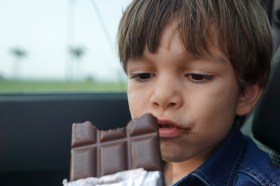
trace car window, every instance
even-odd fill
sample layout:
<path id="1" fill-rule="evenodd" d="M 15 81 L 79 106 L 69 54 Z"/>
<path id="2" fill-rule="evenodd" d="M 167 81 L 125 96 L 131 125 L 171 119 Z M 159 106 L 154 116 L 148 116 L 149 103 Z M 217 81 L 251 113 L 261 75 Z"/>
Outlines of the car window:
<path id="1" fill-rule="evenodd" d="M 87 91 L 124 91 L 126 88 L 126 78 L 121 66 L 117 55 L 116 42 L 116 34 L 119 20 L 125 8 L 130 0 L 85 0 L 81 1 L 77 0 L 19 0 L 11 0 L 7 1 L 0 1 L 0 22 L 1 26 L 0 33 L 0 92 L 47 91 L 76 91 L 80 92 Z"/>

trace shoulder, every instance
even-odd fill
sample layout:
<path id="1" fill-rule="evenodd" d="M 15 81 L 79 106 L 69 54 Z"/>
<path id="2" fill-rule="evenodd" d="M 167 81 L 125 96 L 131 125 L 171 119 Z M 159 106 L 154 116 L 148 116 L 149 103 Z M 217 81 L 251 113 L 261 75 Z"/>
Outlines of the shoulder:
<path id="1" fill-rule="evenodd" d="M 244 168 L 238 171 L 238 176 L 236 181 L 236 185 L 247 185 L 266 186 L 279 186 L 280 184 L 280 177 L 279 170 L 275 171 L 271 170 L 272 171 L 267 171 L 265 172 L 260 169 Z"/>
<path id="2" fill-rule="evenodd" d="M 244 157 L 240 165 L 237 176 L 236 185 L 259 185 L 263 186 L 268 185 L 280 185 L 280 168 L 273 165 L 268 155 L 260 149 L 257 146 L 252 140 L 246 137 L 245 136 L 246 144 L 246 145 L 244 153 Z"/>

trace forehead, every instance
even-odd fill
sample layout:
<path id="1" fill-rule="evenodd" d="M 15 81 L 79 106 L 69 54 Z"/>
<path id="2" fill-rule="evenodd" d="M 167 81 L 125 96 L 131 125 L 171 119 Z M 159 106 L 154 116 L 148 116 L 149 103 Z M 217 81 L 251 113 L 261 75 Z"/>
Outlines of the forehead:
<path id="1" fill-rule="evenodd" d="M 180 34 L 178 30 L 178 21 L 173 19 L 174 20 L 169 21 L 165 27 L 163 29 L 161 34 L 160 35 L 159 46 L 157 50 L 160 50 L 161 48 L 165 48 L 168 50 L 172 50 L 172 53 L 177 54 L 182 54 L 187 52 L 184 47 Z M 147 47 L 144 48 L 147 49 Z"/>

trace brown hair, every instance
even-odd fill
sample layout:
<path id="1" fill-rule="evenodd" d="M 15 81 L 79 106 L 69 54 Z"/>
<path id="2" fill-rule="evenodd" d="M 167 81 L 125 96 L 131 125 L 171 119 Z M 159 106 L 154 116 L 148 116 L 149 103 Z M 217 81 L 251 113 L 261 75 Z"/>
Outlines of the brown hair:
<path id="1" fill-rule="evenodd" d="M 178 29 L 182 43 L 186 50 L 194 55 L 198 55 L 210 54 L 210 50 L 213 43 L 213 37 L 217 40 L 218 48 L 227 56 L 233 67 L 237 79 L 242 90 L 248 86 L 258 83 L 260 86 L 265 87 L 269 76 L 272 53 L 272 43 L 269 22 L 266 13 L 259 0 L 133 0 L 124 13 L 119 25 L 118 36 L 118 48 L 120 60 L 126 72 L 127 61 L 132 58 L 141 57 L 145 48 L 151 53 L 155 53 L 159 45 L 161 33 L 170 19 L 175 18 L 178 20 Z M 213 26 L 214 24 L 216 33 L 213 34 Z"/>

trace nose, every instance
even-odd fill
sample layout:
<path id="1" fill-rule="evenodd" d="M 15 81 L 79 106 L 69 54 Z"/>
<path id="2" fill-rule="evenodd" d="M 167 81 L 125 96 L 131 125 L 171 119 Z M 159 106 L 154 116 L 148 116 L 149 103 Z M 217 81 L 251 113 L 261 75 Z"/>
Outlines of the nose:
<path id="1" fill-rule="evenodd" d="M 165 110 L 169 109 L 173 109 L 181 107 L 183 103 L 183 99 L 181 94 L 180 91 L 180 85 L 176 84 L 176 82 L 168 81 L 161 82 L 163 81 L 159 82 L 154 86 L 154 90 L 152 95 L 150 99 L 150 103 L 153 108 Z"/>

